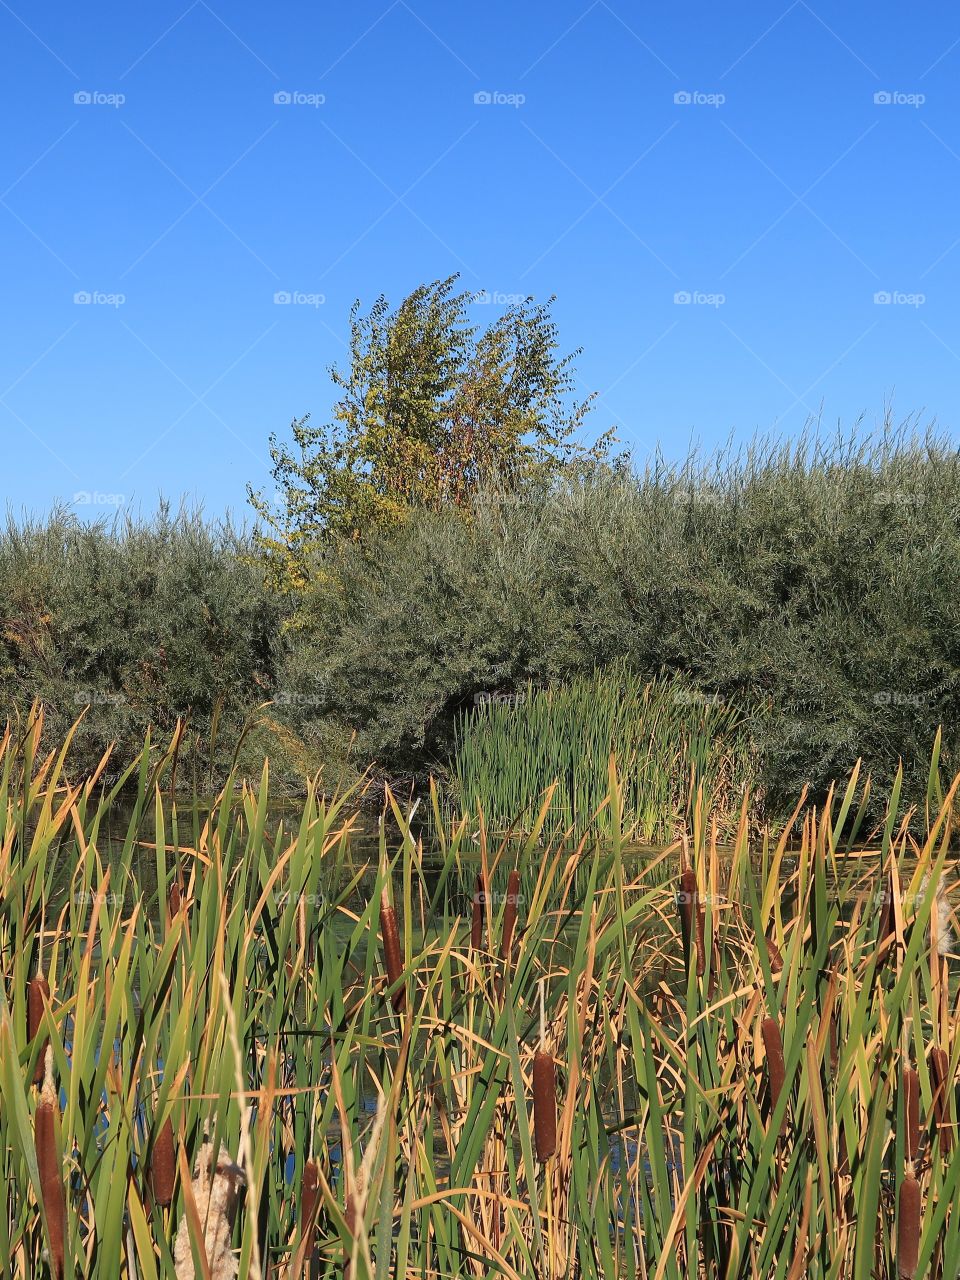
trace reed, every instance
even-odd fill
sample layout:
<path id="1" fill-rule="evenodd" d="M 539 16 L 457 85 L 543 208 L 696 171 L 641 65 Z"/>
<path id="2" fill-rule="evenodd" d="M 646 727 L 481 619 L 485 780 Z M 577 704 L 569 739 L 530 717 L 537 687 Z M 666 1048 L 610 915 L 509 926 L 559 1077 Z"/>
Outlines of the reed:
<path id="1" fill-rule="evenodd" d="M 513 949 L 513 941 L 518 915 L 518 911 L 521 892 L 521 880 L 519 871 L 514 869 L 509 872 L 501 930 L 500 958 L 509 966 Z"/>
<path id="2" fill-rule="evenodd" d="M 907 1067 L 902 1074 L 905 1129 L 905 1144 L 906 1160 L 913 1162 L 918 1158 L 920 1138 L 920 1093 L 919 1076 L 914 1069 Z"/>
<path id="3" fill-rule="evenodd" d="M 939 1046 L 935 1046 L 930 1053 L 931 1068 L 934 1085 L 934 1116 L 941 1150 L 945 1156 L 949 1154 L 953 1144 L 952 1121 L 950 1103 L 954 1085 L 950 1070 L 947 1052 Z"/>
<path id="4" fill-rule="evenodd" d="M 615 755 L 624 785 L 618 835 L 651 844 L 673 838 L 689 817 L 697 789 L 703 789 L 721 833 L 732 836 L 738 825 L 742 801 L 756 780 L 744 713 L 679 677 L 646 680 L 622 663 L 544 690 L 530 683 L 501 700 L 490 699 L 462 716 L 458 722 L 453 767 L 453 793 L 462 813 L 481 813 L 494 828 L 529 830 L 545 793 L 554 786 L 545 829 L 554 835 L 567 829 L 610 837 L 614 818 L 606 804 L 610 756 Z"/>
<path id="5" fill-rule="evenodd" d="M 553 1056 L 548 1050 L 540 1049 L 534 1054 L 533 1071 L 534 1122 L 537 1159 L 543 1164 L 555 1155 L 557 1143 L 556 1114 L 556 1076 Z"/>
<path id="6" fill-rule="evenodd" d="M 786 1076 L 783 1046 L 779 1023 L 775 1018 L 768 1016 L 762 1020 L 761 1029 L 770 1093 L 770 1102 L 771 1112 L 775 1110 L 783 1090 Z M 786 1117 L 784 1114 L 780 1130 L 781 1136 L 786 1129 Z"/>
<path id="7" fill-rule="evenodd" d="M 50 994 L 49 985 L 44 977 L 37 975 L 29 982 L 27 1002 L 27 1039 L 30 1044 L 36 1040 L 43 1022 L 45 1004 L 49 1002 Z M 34 1085 L 40 1085 L 43 1081 L 45 1056 L 48 1039 L 46 1035 L 39 1045 L 33 1079 Z"/>
<path id="8" fill-rule="evenodd" d="M 479 952 L 482 948 L 487 895 L 484 877 L 482 873 L 477 875 L 476 885 L 472 902 L 471 931 L 470 939 L 471 951 L 475 953 Z"/>
<path id="9" fill-rule="evenodd" d="M 556 1154 L 557 1144 L 556 1087 L 556 1069 L 553 1055 L 550 1051 L 547 1038 L 545 989 L 542 980 L 539 988 L 540 1006 L 540 1021 L 539 1044 L 533 1058 L 534 1135 L 537 1159 L 543 1165 Z"/>
<path id="10" fill-rule="evenodd" d="M 48 1048 L 45 1055 L 43 1083 L 35 1118 L 35 1146 L 41 1199 L 48 1233 L 50 1270 L 57 1280 L 64 1276 L 66 1216 L 61 1151 L 58 1143 L 57 1124 L 59 1107 L 53 1075 L 52 1049 Z"/>
<path id="11" fill-rule="evenodd" d="M 387 888 L 384 886 L 380 910 L 380 927 L 384 961 L 388 988 L 392 988 L 391 1002 L 395 1011 L 401 1012 L 405 1005 L 406 995 L 401 979 L 403 968 L 396 911 L 390 903 Z"/>
<path id="12" fill-rule="evenodd" d="M 920 1237 L 921 1233 L 921 1195 L 920 1184 L 911 1169 L 902 1180 L 899 1193 L 897 1235 L 897 1263 L 898 1275 L 904 1280 L 914 1280 L 918 1266 Z"/>
<path id="13" fill-rule="evenodd" d="M 797 840 L 744 827 L 724 849 L 704 798 L 678 843 L 639 861 L 620 843 L 598 848 L 552 837 L 492 835 L 484 825 L 438 823 L 438 848 L 425 852 L 392 794 L 374 849 L 355 833 L 358 796 L 309 793 L 297 813 L 272 810 L 269 766 L 254 785 L 233 779 L 211 809 L 183 811 L 164 796 L 173 753 L 152 747 L 129 765 L 130 800 L 69 767 L 69 745 L 45 752 L 39 715 L 0 738 L 0 1165 L 5 1196 L 0 1248 L 13 1280 L 82 1275 L 98 1280 L 163 1280 L 214 1273 L 285 1280 L 455 1275 L 597 1280 L 896 1275 L 899 1268 L 932 1275 L 960 1256 L 960 1170 L 951 1143 L 958 1034 L 952 954 L 942 955 L 929 917 L 941 907 L 920 885 L 942 881 L 948 902 L 958 893 L 949 859 L 958 780 L 936 787 L 919 836 L 894 790 L 883 827 L 851 850 L 846 840 L 868 781 L 857 774 L 824 805 L 798 811 Z M 44 1090 L 32 1088 L 29 994 L 41 926 L 48 983 Z M 894 961 L 878 967 L 876 895 L 881 866 L 901 884 L 901 939 Z M 675 903 L 680 862 L 697 869 L 713 989 L 696 980 L 696 901 Z M 478 858 L 484 899 L 492 934 L 472 945 Z M 177 867 L 190 887 L 190 910 L 169 914 L 168 887 Z M 615 814 L 624 799 L 618 770 L 609 770 L 605 805 Z M 168 1132 L 173 1140 L 168 1204 L 158 1176 Z M 914 1120 L 917 1110 L 940 1139 L 924 1146 Z M 403 1018 L 382 997 L 404 991 Z M 498 952 L 496 966 L 476 963 L 482 947 Z"/>
<path id="14" fill-rule="evenodd" d="M 176 1166 L 172 1120 L 169 1116 L 156 1132 L 151 1155 L 150 1176 L 150 1186 L 153 1203 L 162 1208 L 169 1208 L 173 1200 Z"/>

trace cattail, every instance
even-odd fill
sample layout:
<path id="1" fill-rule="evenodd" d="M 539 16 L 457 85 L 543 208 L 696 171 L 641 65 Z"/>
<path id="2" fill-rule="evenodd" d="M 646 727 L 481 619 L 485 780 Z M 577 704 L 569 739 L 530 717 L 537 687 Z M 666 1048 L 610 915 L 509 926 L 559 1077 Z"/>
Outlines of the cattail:
<path id="1" fill-rule="evenodd" d="M 380 913 L 381 936 L 388 983 L 388 987 L 393 987 L 400 979 L 403 969 L 397 920 L 395 909 L 389 904 L 386 887 L 383 891 Z M 405 991 L 403 985 L 398 985 L 391 998 L 394 1011 L 401 1012 L 405 1004 Z"/>
<path id="2" fill-rule="evenodd" d="M 553 1057 L 546 1047 L 546 1028 L 544 983 L 540 982 L 540 1046 L 534 1056 L 533 1071 L 534 1127 L 537 1158 L 543 1164 L 555 1154 L 557 1143 L 556 1088 L 555 1066 Z"/>
<path id="3" fill-rule="evenodd" d="M 482 874 L 477 874 L 476 885 L 472 906 L 471 939 L 471 951 L 476 952 L 482 948 L 484 914 L 486 897 L 484 878 Z"/>
<path id="4" fill-rule="evenodd" d="M 936 1047 L 931 1050 L 931 1064 L 935 1090 L 935 1117 L 942 1154 L 946 1154 L 951 1150 L 952 1140 L 950 1121 L 950 1081 L 948 1077 L 949 1065 L 948 1055 L 942 1048 Z"/>
<path id="5" fill-rule="evenodd" d="M 175 1168 L 174 1137 L 171 1117 L 168 1117 L 156 1134 L 151 1155 L 150 1174 L 150 1190 L 154 1204 L 168 1209 L 173 1199 Z"/>
<path id="6" fill-rule="evenodd" d="M 66 1210 L 61 1158 L 56 1143 L 55 1127 L 59 1107 L 53 1076 L 53 1049 L 48 1046 L 45 1052 L 45 1062 L 41 1095 L 35 1118 L 35 1141 L 41 1196 L 50 1236 L 50 1269 L 53 1276 L 60 1280 L 64 1275 Z"/>
<path id="7" fill-rule="evenodd" d="M 44 1007 L 50 996 L 49 987 L 46 979 L 39 975 L 29 981 L 27 997 L 27 1042 L 33 1042 L 40 1030 L 43 1020 Z M 49 1037 L 45 1037 L 39 1048 L 33 1079 L 35 1085 L 41 1084 L 44 1077 L 44 1063 Z"/>
<path id="8" fill-rule="evenodd" d="M 921 1199 L 919 1183 L 911 1169 L 902 1180 L 899 1195 L 899 1202 L 897 1244 L 897 1259 L 898 1275 L 904 1280 L 912 1280 L 916 1273 L 918 1261 L 921 1218 Z"/>
<path id="9" fill-rule="evenodd" d="M 305 1162 L 301 1186 L 300 1227 L 303 1242 L 304 1273 L 313 1260 L 317 1221 L 317 1213 L 320 1200 L 318 1166 L 316 1160 L 310 1159 Z"/>
<path id="10" fill-rule="evenodd" d="M 705 965 L 704 931 L 705 927 L 704 914 L 698 889 L 696 875 L 692 868 L 688 867 L 681 872 L 679 903 L 681 926 L 685 957 L 690 958 L 691 938 L 695 938 L 696 954 L 696 971 L 698 977 L 703 976 Z"/>
<path id="11" fill-rule="evenodd" d="M 552 1054 L 543 1050 L 538 1050 L 534 1056 L 533 1069 L 534 1123 L 537 1158 L 543 1164 L 555 1154 L 557 1142 L 556 1091 L 555 1066 Z"/>
<path id="12" fill-rule="evenodd" d="M 197 1214 L 203 1229 L 203 1243 L 210 1280 L 237 1280 L 238 1272 L 237 1259 L 232 1246 L 233 1230 L 239 1204 L 245 1185 L 245 1173 L 230 1157 L 222 1146 L 218 1148 L 215 1160 L 213 1144 L 205 1137 L 198 1154 L 191 1183 Z M 174 1242 L 175 1280 L 196 1280 L 189 1214 L 184 1210 Z"/>
<path id="13" fill-rule="evenodd" d="M 518 870 L 512 870 L 509 875 L 506 901 L 503 918 L 500 955 L 501 959 L 509 961 L 511 955 L 514 933 L 517 917 L 520 892 L 520 876 Z"/>
<path id="14" fill-rule="evenodd" d="M 775 1018 L 768 1016 L 762 1020 L 761 1029 L 766 1058 L 770 1089 L 771 1111 L 775 1110 L 785 1082 L 785 1062 L 781 1034 L 778 1022 Z M 782 1134 L 786 1125 L 785 1115 L 781 1125 Z"/>
<path id="15" fill-rule="evenodd" d="M 919 1107 L 919 1077 L 915 1070 L 908 1067 L 903 1072 L 904 1111 L 906 1135 L 905 1147 L 907 1160 L 912 1161 L 916 1160 L 919 1148 L 920 1134 Z"/>
<path id="16" fill-rule="evenodd" d="M 174 879 L 170 887 L 168 895 L 168 907 L 171 920 L 173 920 L 180 912 L 182 908 L 182 893 L 179 879 Z"/>
<path id="17" fill-rule="evenodd" d="M 783 958 L 781 953 L 775 942 L 769 938 L 765 936 L 765 942 L 767 953 L 772 975 L 776 976 L 783 970 Z"/>

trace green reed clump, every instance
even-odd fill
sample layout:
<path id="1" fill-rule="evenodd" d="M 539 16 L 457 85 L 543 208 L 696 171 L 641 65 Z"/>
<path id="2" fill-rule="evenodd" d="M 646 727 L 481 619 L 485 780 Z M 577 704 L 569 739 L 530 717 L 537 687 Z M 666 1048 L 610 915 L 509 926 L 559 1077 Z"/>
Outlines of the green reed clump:
<path id="1" fill-rule="evenodd" d="M 743 799 L 756 781 L 747 719 L 742 711 L 700 691 L 682 677 L 648 680 L 620 662 L 608 668 L 544 689 L 529 682 L 503 699 L 489 699 L 463 714 L 458 724 L 452 768 L 452 786 L 462 813 L 482 813 L 493 829 L 505 829 L 514 823 L 528 830 L 548 789 L 554 785 L 546 829 L 552 834 L 568 830 L 610 834 L 612 818 L 607 802 L 611 755 L 617 759 L 623 793 L 621 834 L 648 843 L 670 840 L 691 818 L 693 799 L 701 788 L 724 835 L 731 836 L 738 826 Z"/>

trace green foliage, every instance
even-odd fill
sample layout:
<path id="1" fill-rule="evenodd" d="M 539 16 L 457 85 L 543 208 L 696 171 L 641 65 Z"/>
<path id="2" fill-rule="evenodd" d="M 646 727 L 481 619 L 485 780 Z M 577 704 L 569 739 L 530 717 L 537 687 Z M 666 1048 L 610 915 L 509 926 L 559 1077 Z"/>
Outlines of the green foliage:
<path id="1" fill-rule="evenodd" d="M 358 731 L 363 752 L 398 767 L 450 751 L 456 714 L 480 692 L 513 689 L 528 679 L 544 685 L 622 659 L 644 677 L 682 671 L 699 688 L 735 705 L 762 704 L 769 712 L 755 729 L 767 801 L 786 808 L 807 783 L 820 796 L 861 757 L 879 778 L 891 778 L 902 756 L 909 794 L 923 797 L 930 745 L 941 722 L 949 758 L 960 710 L 960 605 L 954 585 L 960 576 L 960 456 L 942 439 L 896 436 L 875 442 L 756 447 L 742 455 L 673 467 L 658 462 L 636 476 L 601 467 L 516 493 L 486 492 L 474 498 L 469 522 L 442 511 L 422 511 L 398 531 L 371 540 L 362 555 L 349 545 L 327 555 L 327 572 L 339 585 L 308 591 L 302 670 L 321 707 Z"/>
<path id="2" fill-rule="evenodd" d="M 724 838 L 735 834 L 753 773 L 743 713 L 701 693 L 684 678 L 676 676 L 646 682 L 620 663 L 545 690 L 528 683 L 514 694 L 482 701 L 458 721 L 452 781 L 463 812 L 481 813 L 495 831 L 516 822 L 526 831 L 538 814 L 544 793 L 554 782 L 547 830 L 610 833 L 614 821 L 619 834 L 648 844 L 668 840 L 689 823 L 697 792 L 700 788 Z M 622 788 L 621 811 L 615 815 L 603 804 L 608 795 L 611 754 L 616 758 Z"/>
<path id="3" fill-rule="evenodd" d="M 87 705 L 76 743 L 89 764 L 113 741 L 132 753 L 149 726 L 168 734 L 180 718 L 206 743 L 201 758 L 206 767 L 212 738 L 222 761 L 229 761 L 248 713 L 272 696 L 282 655 L 280 636 L 285 604 L 263 587 L 262 574 L 249 563 L 247 540 L 225 525 L 206 524 L 198 513 L 163 511 L 149 523 L 129 519 L 87 525 L 61 510 L 42 523 L 8 524 L 0 534 L 0 696 L 7 712 L 27 709 L 36 698 L 46 705 L 48 730 L 61 735 Z"/>
<path id="4" fill-rule="evenodd" d="M 272 475 L 284 504 L 280 515 L 263 495 L 250 491 L 250 499 L 264 525 L 263 546 L 271 555 L 279 582 L 296 587 L 304 583 L 311 550 L 331 536 L 351 539 L 398 525 L 412 508 L 464 507 L 478 487 L 494 478 L 512 490 L 533 478 L 551 474 L 574 459 L 604 454 L 609 438 L 587 451 L 574 438 L 591 403 L 572 401 L 573 363 L 579 352 L 560 358 L 550 300 L 540 305 L 529 299 L 510 307 L 483 329 L 470 320 L 471 292 L 456 292 L 457 276 L 419 287 L 394 310 L 382 295 L 365 315 L 356 302 L 351 312 L 350 367 L 329 371 L 340 396 L 330 425 L 312 426 L 308 416 L 292 422 L 292 445 L 271 436 Z"/>

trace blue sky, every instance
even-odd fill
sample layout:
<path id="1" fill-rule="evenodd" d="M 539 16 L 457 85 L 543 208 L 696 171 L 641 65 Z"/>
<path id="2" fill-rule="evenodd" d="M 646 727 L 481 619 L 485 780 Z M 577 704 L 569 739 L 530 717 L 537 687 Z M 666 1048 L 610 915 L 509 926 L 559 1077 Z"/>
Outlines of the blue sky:
<path id="1" fill-rule="evenodd" d="M 244 515 L 246 481 L 269 486 L 268 435 L 307 411 L 325 421 L 333 399 L 326 366 L 343 358 L 349 307 L 459 270 L 465 287 L 490 295 L 474 309 L 481 323 L 510 295 L 558 296 L 554 309 L 566 347 L 582 346 L 581 389 L 600 393 L 590 430 L 614 427 L 641 460 L 658 445 L 669 457 L 762 433 L 794 434 L 821 407 L 826 425 L 918 413 L 954 436 L 960 426 L 960 120 L 960 7 L 853 3 L 630 4 L 625 0 L 465 5 L 429 0 L 358 0 L 348 5 L 189 0 L 73 5 L 0 0 L 0 93 L 6 125 L 0 150 L 0 241 L 4 282 L 0 350 L 1 487 L 7 506 L 41 513 L 59 499 L 96 516 L 121 503 L 152 510 L 160 493 Z"/>

